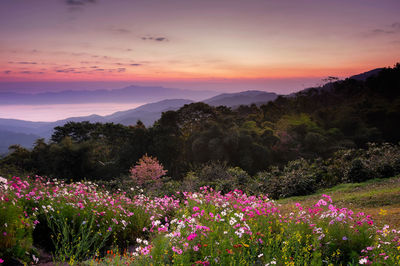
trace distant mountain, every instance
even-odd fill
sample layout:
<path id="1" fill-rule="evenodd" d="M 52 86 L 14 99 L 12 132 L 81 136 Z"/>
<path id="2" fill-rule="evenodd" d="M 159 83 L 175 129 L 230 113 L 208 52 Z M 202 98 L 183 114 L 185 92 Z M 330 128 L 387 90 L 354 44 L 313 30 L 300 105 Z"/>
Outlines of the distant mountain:
<path id="1" fill-rule="evenodd" d="M 79 122 L 83 121 L 107 123 L 106 122 L 120 123 L 126 125 L 134 125 L 139 119 L 147 126 L 151 126 L 155 121 L 161 117 L 162 112 L 170 110 L 176 110 L 186 104 L 190 104 L 194 101 L 201 101 L 213 106 L 218 106 L 222 105 L 234 108 L 243 105 L 255 104 L 260 105 L 276 99 L 279 95 L 273 93 L 262 91 L 247 91 L 236 93 L 225 93 L 217 95 L 217 92 L 207 91 L 191 91 L 158 87 L 150 87 L 130 86 L 122 89 L 112 90 L 80 91 L 65 91 L 53 93 L 26 94 L 10 93 L 0 93 L 0 104 L 46 104 L 69 103 L 112 102 L 153 102 L 133 109 L 118 112 L 105 116 L 93 115 L 82 117 L 74 117 L 52 122 L 35 122 L 11 119 L 0 119 L 0 154 L 6 152 L 9 145 L 14 144 L 20 144 L 26 147 L 31 147 L 34 141 L 38 138 L 49 138 L 53 131 L 54 127 L 61 126 L 70 121 Z M 349 78 L 364 80 L 370 76 L 379 73 L 380 69 L 375 69 Z M 295 94 L 287 95 L 289 97 L 315 89 L 330 90 L 333 85 L 329 83 L 319 88 L 311 88 L 303 90 Z"/>
<path id="2" fill-rule="evenodd" d="M 385 68 L 377 68 L 366 72 L 349 77 L 349 79 L 353 79 L 357 80 L 364 81 L 368 78 L 372 76 L 374 76 L 378 74 L 378 73 L 384 69 Z"/>
<path id="3" fill-rule="evenodd" d="M 161 113 L 170 110 L 176 110 L 183 106 L 183 105 L 192 103 L 194 101 L 182 99 L 172 99 L 143 105 L 137 108 L 124 111 L 117 112 L 107 116 L 94 115 L 79 117 L 73 117 L 53 122 L 35 122 L 12 119 L 0 119 L 0 154 L 7 152 L 9 146 L 13 144 L 19 144 L 25 147 L 30 148 L 36 139 L 41 138 L 49 139 L 53 132 L 54 127 L 61 126 L 70 121 L 75 122 L 89 121 L 93 123 L 98 122 L 105 123 L 109 122 L 116 123 L 120 123 L 126 125 L 135 125 L 139 119 L 147 126 L 150 126 L 161 117 Z"/>
<path id="4" fill-rule="evenodd" d="M 330 82 L 318 87 L 313 87 L 304 89 L 300 91 L 287 95 L 287 97 L 293 97 L 300 94 L 306 94 L 311 92 L 315 92 L 317 93 L 323 91 L 329 91 L 331 90 L 335 87 L 333 86 L 334 82 Z M 376 75 L 385 68 L 377 68 L 360 74 L 354 75 L 348 78 L 348 79 L 352 79 L 360 81 L 364 81 L 368 78 Z"/>
<path id="5" fill-rule="evenodd" d="M 19 133 L 8 131 L 0 130 L 0 155 L 7 153 L 8 149 L 8 147 L 14 144 L 18 144 L 24 147 L 28 147 L 29 148 L 33 147 L 34 142 L 39 138 L 40 138 L 40 136 L 32 134 Z"/>
<path id="6" fill-rule="evenodd" d="M 161 113 L 170 110 L 176 110 L 183 106 L 183 105 L 193 103 L 193 101 L 184 99 L 169 99 L 158 102 L 147 104 L 138 107 L 130 110 L 117 112 L 113 114 L 104 117 L 108 122 L 119 123 L 126 125 L 136 124 L 137 121 L 140 120 L 147 126 L 151 125 L 157 120 L 161 117 Z"/>
<path id="7" fill-rule="evenodd" d="M 13 119 L 4 119 L 0 118 L 0 130 L 8 131 L 13 132 L 22 132 L 20 133 L 31 132 L 29 133 L 35 132 L 34 134 L 38 134 L 36 132 L 40 132 L 40 129 L 48 124 L 48 122 L 34 122 L 21 120 Z"/>
<path id="8" fill-rule="evenodd" d="M 110 102 L 114 103 L 151 102 L 174 98 L 195 100 L 196 101 L 217 95 L 217 92 L 209 91 L 197 91 L 159 87 L 154 87 L 132 86 L 134 85 L 125 88 L 112 90 L 91 90 L 48 92 L 34 94 L 22 93 L 6 92 L 0 93 L 0 105 L 21 104 L 27 104 L 31 105 L 40 104 L 57 104 L 80 103 L 89 103 Z"/>
<path id="9" fill-rule="evenodd" d="M 193 100 L 183 99 L 169 99 L 143 105 L 136 108 L 124 111 L 120 111 L 106 116 L 93 115 L 80 117 L 72 117 L 52 122 L 35 122 L 11 119 L 0 119 L 0 132 L 4 132 L 0 137 L 0 153 L 7 152 L 8 146 L 17 143 L 29 148 L 36 138 L 44 138 L 49 139 L 53 132 L 54 127 L 61 126 L 70 121 L 77 122 L 88 121 L 93 123 L 98 122 L 105 123 L 109 122 L 116 123 L 120 123 L 124 125 L 135 125 L 139 119 L 147 126 L 151 126 L 154 122 L 160 118 L 162 113 L 169 110 L 176 110 L 187 104 L 193 103 Z M 264 103 L 273 100 L 278 96 L 274 93 L 258 91 L 247 91 L 238 93 L 225 93 L 211 98 L 207 98 L 202 101 L 214 106 L 224 105 L 230 107 L 235 107 L 241 105 L 246 105 L 254 103 Z M 143 95 L 148 87 L 130 87 L 120 90 L 117 94 L 124 90 L 131 91 L 133 90 Z M 147 92 L 147 96 L 154 96 L 153 93 L 160 92 L 165 88 L 156 88 L 154 87 Z M 63 92 L 56 95 L 56 98 L 66 94 L 76 95 L 70 92 Z M 171 89 L 167 91 L 171 94 Z M 30 104 L 35 101 L 31 100 Z"/>
<path id="10" fill-rule="evenodd" d="M 273 93 L 262 91 L 257 91 L 253 90 L 251 91 L 247 91 L 236 93 L 226 93 L 218 95 L 209 99 L 203 100 L 203 102 L 213 106 L 221 106 L 221 105 L 229 107 L 236 107 L 240 105 L 258 104 L 258 105 L 267 103 L 267 102 L 275 100 L 279 96 L 275 93 Z"/>

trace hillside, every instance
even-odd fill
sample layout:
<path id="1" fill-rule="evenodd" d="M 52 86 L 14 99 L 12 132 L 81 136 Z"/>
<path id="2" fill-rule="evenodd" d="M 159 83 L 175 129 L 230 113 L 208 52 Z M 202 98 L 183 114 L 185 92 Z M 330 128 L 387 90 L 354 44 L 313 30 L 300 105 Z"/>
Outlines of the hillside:
<path id="1" fill-rule="evenodd" d="M 20 133 L 10 132 L 12 131 L 6 131 L 0 130 L 0 156 L 8 152 L 8 148 L 12 145 L 16 144 L 17 143 L 22 146 L 32 148 L 34 145 L 35 141 L 39 138 L 41 138 L 37 135 Z"/>
<path id="2" fill-rule="evenodd" d="M 258 104 L 259 105 L 267 103 L 276 99 L 279 96 L 275 93 L 271 93 L 263 91 L 243 91 L 245 92 L 233 93 L 227 93 L 221 94 L 211 98 L 204 100 L 203 102 L 213 106 L 219 106 L 236 107 L 242 105 Z"/>
<path id="3" fill-rule="evenodd" d="M 384 179 L 373 179 L 366 182 L 342 184 L 328 189 L 323 189 L 318 191 L 314 194 L 308 196 L 294 197 L 278 200 L 278 203 L 282 205 L 282 210 L 290 211 L 294 203 L 298 202 L 305 206 L 311 206 L 322 197 L 320 196 L 324 194 L 330 195 L 335 203 L 336 204 L 342 207 L 346 207 L 357 212 L 364 212 L 370 214 L 379 225 L 380 226 L 387 224 L 394 228 L 400 228 L 400 176 L 396 176 L 396 177 Z"/>
<path id="4" fill-rule="evenodd" d="M 49 139 L 53 132 L 54 127 L 61 126 L 68 122 L 77 122 L 88 121 L 92 123 L 100 122 L 101 123 L 113 123 L 127 125 L 134 125 L 140 120 L 148 127 L 152 126 L 154 122 L 160 118 L 162 113 L 171 110 L 176 110 L 187 104 L 195 102 L 187 99 L 167 99 L 142 105 L 136 108 L 123 111 L 116 112 L 110 115 L 102 116 L 93 114 L 93 115 L 78 117 L 71 117 L 53 122 L 35 122 L 12 119 L 4 119 L 0 118 L 0 130 L 16 133 L 12 140 L 15 144 L 19 144 L 25 147 L 30 148 L 32 144 L 25 141 L 24 134 L 36 135 L 41 138 Z M 224 105 L 230 107 L 236 107 L 240 105 L 246 105 L 254 103 L 263 104 L 275 99 L 277 94 L 259 91 L 247 91 L 238 93 L 227 93 L 203 100 L 211 105 L 216 106 Z M 133 87 L 133 86 L 112 93 L 107 92 L 111 98 L 107 100 L 112 100 L 115 95 L 120 95 L 122 99 L 125 94 L 136 92 L 140 95 L 147 95 L 147 99 L 152 99 L 167 98 L 179 95 L 191 97 L 194 95 L 199 95 L 193 98 L 198 98 L 209 94 L 198 91 L 193 94 L 171 91 L 172 89 L 162 88 Z M 65 97 L 70 100 L 65 94 L 72 95 L 74 99 L 83 99 L 92 95 L 98 95 L 90 100 L 103 100 L 99 95 L 104 95 L 104 91 L 94 91 L 89 92 L 83 91 L 77 91 L 73 92 L 65 92 L 45 94 L 17 96 L 23 99 L 32 97 L 31 101 L 37 103 L 44 103 L 37 100 L 42 96 L 46 99 L 42 101 L 50 101 L 52 98 L 61 100 Z M 7 147 L 0 145 L 0 153 L 7 152 Z M 161 93 L 162 89 L 166 90 Z M 129 97 L 124 100 L 129 100 Z"/>

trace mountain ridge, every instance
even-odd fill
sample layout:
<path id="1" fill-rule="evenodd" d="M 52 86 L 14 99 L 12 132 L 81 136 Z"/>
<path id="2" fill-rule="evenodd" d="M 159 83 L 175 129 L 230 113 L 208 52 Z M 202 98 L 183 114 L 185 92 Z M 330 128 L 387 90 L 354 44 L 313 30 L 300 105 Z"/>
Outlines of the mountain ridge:
<path id="1" fill-rule="evenodd" d="M 0 104 L 6 105 L 15 104 L 27 104 L 31 105 L 54 104 L 83 103 L 108 103 L 151 102 L 160 101 L 169 98 L 185 98 L 197 101 L 217 95 L 219 92 L 202 90 L 188 90 L 172 88 L 167 88 L 159 86 L 138 86 L 132 85 L 120 89 L 108 90 L 79 90 L 75 91 L 69 90 L 65 90 L 58 92 L 44 92 L 32 94 L 27 93 L 7 92 L 0 92 Z"/>
<path id="2" fill-rule="evenodd" d="M 133 125 L 140 119 L 146 126 L 150 126 L 161 116 L 162 112 L 170 110 L 176 110 L 185 105 L 196 102 L 190 99 L 184 99 L 184 97 L 179 97 L 176 99 L 172 99 L 168 96 L 161 100 L 142 105 L 136 108 L 117 112 L 104 116 L 94 114 L 80 117 L 72 117 L 52 122 L 37 122 L 14 119 L 8 119 L 0 118 L 0 131 L 5 132 L 13 132 L 18 134 L 33 135 L 49 139 L 55 126 L 61 126 L 70 121 L 75 122 L 90 121 L 88 122 L 119 123 L 126 125 Z M 249 90 L 236 93 L 222 93 L 208 98 L 204 98 L 198 101 L 214 106 L 224 105 L 233 108 L 243 105 L 255 104 L 260 105 L 276 99 L 279 95 L 275 93 L 255 90 Z M 378 68 L 360 74 L 349 77 L 349 79 L 354 79 L 365 80 L 369 77 L 378 74 L 383 68 Z M 119 90 L 122 91 L 129 91 L 133 88 L 142 92 L 150 87 L 140 87 L 132 85 Z M 316 89 L 324 90 L 331 88 L 331 83 L 328 83 Z M 316 88 L 307 88 L 296 93 L 296 94 L 303 93 Z M 151 87 L 154 93 L 164 87 Z M 179 89 L 169 89 L 166 91 L 176 90 L 183 91 Z M 286 96 L 289 97 L 294 96 L 294 93 Z M 101 92 L 106 90 L 97 90 Z M 2 152 L 0 147 L 0 153 Z"/>

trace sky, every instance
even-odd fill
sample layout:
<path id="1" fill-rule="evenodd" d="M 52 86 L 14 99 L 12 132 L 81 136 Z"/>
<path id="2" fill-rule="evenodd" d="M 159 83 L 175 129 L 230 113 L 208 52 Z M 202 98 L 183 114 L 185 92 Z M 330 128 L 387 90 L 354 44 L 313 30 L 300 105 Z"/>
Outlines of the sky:
<path id="1" fill-rule="evenodd" d="M 224 92 L 257 89 L 285 94 L 319 84 L 324 77 L 331 76 L 346 77 L 380 67 L 392 66 L 400 60 L 400 1 L 396 0 L 278 0 L 119 0 L 0 0 L 0 92 L 8 91 L 31 92 L 105 88 L 114 89 L 133 84 L 140 85 L 155 85 L 196 90 L 211 90 Z"/>

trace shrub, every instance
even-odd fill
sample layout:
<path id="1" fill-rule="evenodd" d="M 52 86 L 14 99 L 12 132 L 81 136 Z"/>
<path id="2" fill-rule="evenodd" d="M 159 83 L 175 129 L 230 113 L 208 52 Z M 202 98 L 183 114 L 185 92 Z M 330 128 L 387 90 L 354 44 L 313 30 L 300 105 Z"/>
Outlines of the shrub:
<path id="1" fill-rule="evenodd" d="M 346 179 L 350 182 L 362 182 L 367 180 L 371 178 L 372 174 L 371 173 L 364 162 L 360 159 L 358 158 L 352 161 L 347 172 L 347 174 Z"/>
<path id="2" fill-rule="evenodd" d="M 310 164 L 304 159 L 300 159 L 290 162 L 281 170 L 275 167 L 268 171 L 263 172 L 259 173 L 257 179 L 264 183 L 263 192 L 267 193 L 270 197 L 275 199 L 283 197 L 297 196 L 310 194 L 314 192 L 317 188 L 316 179 L 317 179 L 315 173 L 311 170 L 312 168 Z"/>
<path id="3" fill-rule="evenodd" d="M 34 225 L 25 215 L 23 208 L 19 205 L 14 205 L 15 203 L 14 199 L 9 198 L 1 196 L 0 205 L 0 257 L 8 261 L 12 259 L 18 259 L 24 262 L 28 262 L 32 260 L 32 255 L 37 255 L 32 246 L 32 233 Z M 0 192 L 1 194 L 1 187 Z"/>
<path id="4" fill-rule="evenodd" d="M 250 181 L 250 177 L 247 172 L 242 169 L 238 167 L 229 167 L 225 162 L 211 162 L 202 166 L 200 169 L 195 172 L 189 172 L 185 177 L 183 181 L 184 186 L 181 189 L 189 191 L 194 191 L 203 186 L 210 186 L 217 190 L 219 190 L 224 193 L 238 189 L 245 189 Z"/>
<path id="5" fill-rule="evenodd" d="M 151 189 L 155 189 L 161 187 L 161 182 L 160 178 L 166 174 L 167 172 L 155 157 L 154 158 L 145 154 L 138 162 L 135 166 L 131 168 L 130 173 L 131 173 L 131 177 L 138 185 L 147 187 Z"/>

